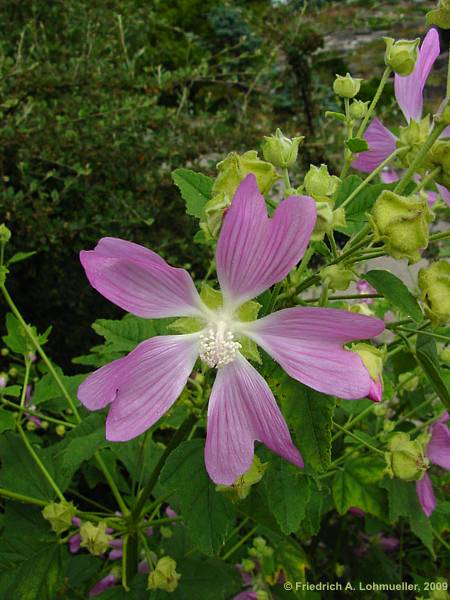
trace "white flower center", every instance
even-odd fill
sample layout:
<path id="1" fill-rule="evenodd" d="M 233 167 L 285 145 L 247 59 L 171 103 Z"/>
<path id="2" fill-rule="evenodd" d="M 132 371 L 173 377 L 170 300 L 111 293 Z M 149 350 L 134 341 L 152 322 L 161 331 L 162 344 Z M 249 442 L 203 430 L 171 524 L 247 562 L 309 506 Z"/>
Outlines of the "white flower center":
<path id="1" fill-rule="evenodd" d="M 227 326 L 226 322 L 222 321 L 216 323 L 210 324 L 210 326 L 200 334 L 200 343 L 199 354 L 201 359 L 210 367 L 222 367 L 232 362 L 236 357 L 237 352 L 241 348 L 241 344 L 234 340 L 234 336 L 231 330 Z"/>

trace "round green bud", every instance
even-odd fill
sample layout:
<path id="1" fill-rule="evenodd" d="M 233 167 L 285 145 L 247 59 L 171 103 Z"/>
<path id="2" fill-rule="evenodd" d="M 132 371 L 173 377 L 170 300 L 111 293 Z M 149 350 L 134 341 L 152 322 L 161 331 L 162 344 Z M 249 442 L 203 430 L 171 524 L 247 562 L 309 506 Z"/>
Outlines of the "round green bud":
<path id="1" fill-rule="evenodd" d="M 4 244 L 8 243 L 11 237 L 11 232 L 9 228 L 3 223 L 1 224 L 0 225 L 0 244 Z"/>
<path id="2" fill-rule="evenodd" d="M 408 434 L 402 432 L 398 432 L 392 436 L 388 443 L 388 453 L 386 453 L 387 470 L 391 477 L 396 477 L 405 481 L 416 481 L 422 479 L 429 466 L 429 460 L 425 457 L 423 445 L 417 440 L 411 440 Z"/>
<path id="3" fill-rule="evenodd" d="M 30 420 L 28 420 L 26 424 L 26 427 L 27 431 L 32 432 L 37 430 L 37 426 L 35 422 Z"/>
<path id="4" fill-rule="evenodd" d="M 61 437 L 62 437 L 65 435 L 66 431 L 66 429 L 64 425 L 57 425 L 55 429 L 56 434 Z"/>
<path id="5" fill-rule="evenodd" d="M 259 458 L 255 455 L 251 467 L 230 486 L 220 484 L 216 486 L 216 491 L 223 492 L 229 496 L 232 501 L 236 502 L 236 501 L 245 499 L 249 495 L 252 486 L 259 482 L 263 477 L 269 463 L 262 463 Z"/>
<path id="6" fill-rule="evenodd" d="M 0 352 L 1 356 L 7 356 L 9 353 L 9 349 L 7 348 L 2 348 Z"/>
<path id="7" fill-rule="evenodd" d="M 365 102 L 358 100 L 354 100 L 350 106 L 350 117 L 355 120 L 363 119 L 366 115 L 368 110 L 369 101 Z"/>
<path id="8" fill-rule="evenodd" d="M 399 40 L 395 41 L 393 38 L 385 37 L 384 40 L 386 44 L 385 59 L 385 64 L 393 69 L 395 73 L 401 76 L 408 76 L 413 72 L 418 58 L 418 47 L 420 42 L 420 38 L 413 40 Z"/>
<path id="9" fill-rule="evenodd" d="M 105 553 L 108 549 L 112 536 L 106 533 L 107 524 L 104 520 L 95 525 L 91 521 L 83 522 L 80 528 L 80 532 L 81 540 L 80 545 L 88 550 L 92 555 L 100 555 Z"/>
<path id="10" fill-rule="evenodd" d="M 450 346 L 448 346 L 442 350 L 439 355 L 440 360 L 445 364 L 445 365 L 450 366 Z"/>
<path id="11" fill-rule="evenodd" d="M 360 89 L 361 83 L 364 80 L 357 78 L 353 78 L 348 72 L 345 77 L 340 75 L 336 75 L 336 78 L 333 84 L 333 89 L 336 95 L 341 97 L 350 99 L 355 97 L 358 93 Z"/>
<path id="12" fill-rule="evenodd" d="M 400 374 L 398 378 L 401 389 L 407 391 L 411 392 L 417 389 L 418 386 L 420 382 L 419 376 L 415 375 L 413 377 L 411 372 L 406 372 Z"/>
<path id="13" fill-rule="evenodd" d="M 44 431 L 48 429 L 49 427 L 49 422 L 44 420 L 45 421 L 41 421 L 41 425 L 40 425 L 41 427 Z"/>
<path id="14" fill-rule="evenodd" d="M 356 314 L 361 314 L 367 316 L 373 316 L 374 314 L 367 303 L 366 302 L 362 302 L 360 303 L 355 303 L 348 306 L 349 313 L 350 312 L 352 312 Z"/>
<path id="15" fill-rule="evenodd" d="M 13 378 L 17 377 L 18 372 L 16 368 L 15 367 L 11 367 L 8 372 L 11 377 Z"/>
<path id="16" fill-rule="evenodd" d="M 304 136 L 291 138 L 285 137 L 278 127 L 274 135 L 264 138 L 265 140 L 262 146 L 262 149 L 265 160 L 271 163 L 276 167 L 282 168 L 286 168 L 293 165 L 297 159 L 299 144 L 304 140 Z"/>
<path id="17" fill-rule="evenodd" d="M 325 201 L 316 201 L 316 220 L 313 232 L 310 238 L 314 241 L 321 241 L 326 233 L 330 233 L 333 229 L 333 214 L 332 201 L 325 197 L 323 197 Z"/>
<path id="18" fill-rule="evenodd" d="M 389 420 L 386 420 L 383 425 L 383 430 L 388 433 L 393 431 L 395 427 L 395 423 Z"/>
<path id="19" fill-rule="evenodd" d="M 161 526 L 160 529 L 160 533 L 162 537 L 168 539 L 172 537 L 173 535 L 173 530 L 169 527 Z"/>
<path id="20" fill-rule="evenodd" d="M 437 8 L 428 12 L 426 16 L 427 24 L 430 26 L 436 26 L 442 29 L 450 29 L 450 0 L 440 0 L 439 4 Z"/>
<path id="21" fill-rule="evenodd" d="M 76 509 L 72 502 L 55 502 L 46 505 L 42 512 L 43 517 L 49 522 L 53 531 L 57 533 L 62 533 L 71 527 L 72 523 L 72 519 L 76 514 Z"/>
<path id="22" fill-rule="evenodd" d="M 339 178 L 329 174 L 327 165 L 321 163 L 321 166 L 310 165 L 310 169 L 306 174 L 304 180 L 304 187 L 307 194 L 314 197 L 314 198 L 324 196 L 331 196 L 335 193 L 340 182 Z"/>
<path id="23" fill-rule="evenodd" d="M 433 263 L 427 268 L 419 269 L 418 282 L 425 311 L 433 323 L 446 323 L 450 322 L 450 265 L 447 261 L 443 259 Z"/>
<path id="24" fill-rule="evenodd" d="M 335 290 L 346 290 L 355 278 L 355 276 L 353 272 L 340 263 L 328 266 L 320 271 L 320 276 L 323 282 L 327 284 L 330 289 Z"/>
<path id="25" fill-rule="evenodd" d="M 429 134 L 431 125 L 430 120 L 430 116 L 427 115 L 419 121 L 411 120 L 408 125 L 400 128 L 400 133 L 396 145 L 405 151 L 400 156 L 401 163 L 406 167 L 408 167 L 416 157 L 418 152 L 422 147 L 426 140 Z M 428 156 L 427 161 L 431 160 Z"/>
<path id="26" fill-rule="evenodd" d="M 256 593 L 256 600 L 269 600 L 269 596 L 267 592 L 263 590 L 258 590 Z"/>
<path id="27" fill-rule="evenodd" d="M 374 241 L 383 241 L 386 253 L 397 259 L 407 258 L 410 264 L 416 262 L 421 258 L 420 251 L 428 246 L 429 236 L 429 224 L 434 219 L 429 207 L 427 196 L 423 194 L 407 197 L 401 196 L 389 190 L 384 190 L 375 202 L 369 221 L 374 234 Z"/>
<path id="28" fill-rule="evenodd" d="M 179 579 L 181 578 L 181 574 L 176 572 L 176 561 L 168 556 L 162 557 L 164 558 L 159 559 L 154 570 L 149 574 L 148 581 L 148 589 L 153 590 L 160 589 L 169 592 L 173 592 L 177 588 Z"/>
<path id="29" fill-rule="evenodd" d="M 252 572 L 255 568 L 256 566 L 254 561 L 253 560 L 244 558 L 242 561 L 241 565 L 243 570 L 248 573 Z"/>
<path id="30" fill-rule="evenodd" d="M 436 182 L 450 189 L 450 140 L 444 140 L 439 140 L 434 144 L 429 153 L 427 162 L 427 166 L 432 169 L 436 167 L 440 167 L 440 172 L 435 177 Z"/>

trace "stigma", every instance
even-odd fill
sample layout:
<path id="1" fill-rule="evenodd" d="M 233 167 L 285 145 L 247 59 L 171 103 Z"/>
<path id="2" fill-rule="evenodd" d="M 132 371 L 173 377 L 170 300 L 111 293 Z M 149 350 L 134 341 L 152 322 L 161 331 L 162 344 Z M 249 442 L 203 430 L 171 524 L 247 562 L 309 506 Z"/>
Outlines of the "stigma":
<path id="1" fill-rule="evenodd" d="M 199 354 L 201 359 L 211 368 L 220 368 L 234 361 L 238 351 L 241 347 L 240 343 L 235 341 L 233 333 L 226 325 L 225 321 L 220 321 L 211 325 L 200 334 L 200 343 Z"/>

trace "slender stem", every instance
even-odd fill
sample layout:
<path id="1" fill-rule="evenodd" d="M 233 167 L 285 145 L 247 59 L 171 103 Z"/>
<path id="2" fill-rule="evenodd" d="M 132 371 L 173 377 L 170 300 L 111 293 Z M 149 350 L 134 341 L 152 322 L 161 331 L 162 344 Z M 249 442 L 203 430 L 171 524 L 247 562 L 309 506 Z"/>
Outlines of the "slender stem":
<path id="1" fill-rule="evenodd" d="M 352 432 L 348 430 L 344 427 L 340 425 L 335 421 L 333 421 L 333 424 L 339 429 L 351 437 L 352 437 L 361 443 L 375 452 L 384 456 L 384 452 L 372 445 L 367 442 Z"/>
<path id="2" fill-rule="evenodd" d="M 347 139 L 351 139 L 353 135 L 353 122 L 350 116 L 350 103 L 348 98 L 344 98 L 344 102 L 346 118 L 347 128 Z M 345 177 L 350 167 L 352 162 L 353 154 L 351 150 L 347 147 L 345 147 L 344 154 L 344 163 L 340 175 L 341 179 Z"/>
<path id="3" fill-rule="evenodd" d="M 450 544 L 447 543 L 436 530 L 432 526 L 432 532 L 433 534 L 436 538 L 446 549 L 450 551 Z"/>
<path id="4" fill-rule="evenodd" d="M 36 464 L 47 481 L 53 489 L 60 500 L 64 502 L 65 498 L 58 486 L 47 470 L 45 466 L 40 459 L 34 450 L 25 433 L 21 425 L 18 425 L 19 434 L 20 434 L 25 445 Z"/>
<path id="5" fill-rule="evenodd" d="M 420 166 L 427 156 L 429 151 L 447 126 L 444 122 L 441 122 L 436 124 L 409 167 L 406 173 L 398 183 L 394 190 L 395 193 L 401 194 L 409 183 Z"/>
<path id="6" fill-rule="evenodd" d="M 23 411 L 26 398 L 26 393 L 28 385 L 29 378 L 31 365 L 31 361 L 27 359 L 25 359 L 25 368 L 24 383 L 22 389 L 22 391 L 20 401 L 20 409 Z"/>
<path id="7" fill-rule="evenodd" d="M 446 239 L 450 238 L 450 231 L 444 231 L 446 232 L 442 232 L 434 234 L 433 234 L 429 237 L 429 241 L 435 241 L 439 240 Z"/>
<path id="8" fill-rule="evenodd" d="M 222 556 L 222 560 L 224 561 L 226 560 L 248 540 L 255 532 L 257 528 L 258 527 L 254 527 L 245 535 L 226 553 Z"/>
<path id="9" fill-rule="evenodd" d="M 21 407 L 15 403 L 7 400 L 5 398 L 1 398 L 1 402 L 6 405 L 12 408 L 15 408 L 18 412 L 22 413 L 26 412 L 33 416 L 35 416 L 53 423 L 63 425 L 67 427 L 73 428 L 77 426 L 76 424 L 66 421 L 57 419 L 46 415 L 40 412 L 31 409 L 27 407 Z"/>
<path id="10" fill-rule="evenodd" d="M 0 496 L 5 498 L 39 506 L 45 507 L 48 503 L 47 501 L 35 498 L 25 495 L 14 492 L 4 488 L 0 488 Z"/>
<path id="11" fill-rule="evenodd" d="M 378 174 L 382 171 L 385 166 L 389 164 L 392 160 L 394 158 L 405 150 L 402 148 L 397 148 L 381 163 L 374 169 L 348 197 L 341 205 L 340 203 L 340 208 L 346 207 Z"/>
<path id="12" fill-rule="evenodd" d="M 293 191 L 290 180 L 288 170 L 285 166 L 282 170 L 282 174 L 285 188 L 285 195 L 289 194 Z"/>
<path id="13" fill-rule="evenodd" d="M 434 169 L 427 175 L 420 180 L 420 183 L 418 183 L 416 189 L 413 191 L 416 193 L 425 188 L 427 184 L 431 181 L 433 181 L 436 175 L 441 171 L 441 167 L 437 167 Z"/>
<path id="14" fill-rule="evenodd" d="M 347 427 L 352 427 L 366 416 L 372 410 L 375 405 L 375 403 L 371 403 L 367 408 L 362 411 L 351 420 L 350 421 L 345 428 L 343 428 L 332 437 L 332 442 L 334 442 L 335 441 L 345 433 Z"/>
<path id="15" fill-rule="evenodd" d="M 368 111 L 357 132 L 357 136 L 355 137 L 361 138 L 365 131 L 368 123 L 380 98 L 384 88 L 387 82 L 392 71 L 391 67 L 387 66 L 383 74 L 376 92 L 368 109 Z"/>
<path id="16" fill-rule="evenodd" d="M 383 298 L 384 296 L 380 294 L 351 294 L 349 295 L 333 295 L 328 297 L 328 301 L 337 300 L 341 300 L 360 299 L 364 299 Z M 307 303 L 313 303 L 319 300 L 315 298 L 313 299 L 308 299 L 304 301 Z"/>
<path id="17" fill-rule="evenodd" d="M 38 353 L 41 357 L 69 405 L 78 422 L 82 422 L 77 409 L 71 397 L 51 362 L 43 350 L 39 341 L 34 334 L 31 328 L 27 325 L 18 309 L 14 303 L 5 286 L 1 284 L 0 288 L 7 303 L 18 320 Z"/>
<path id="18" fill-rule="evenodd" d="M 420 334 L 437 339 L 446 343 L 450 343 L 450 337 L 423 330 L 414 329 L 414 328 L 405 327 L 401 326 L 401 327 L 397 328 L 402 331 L 418 334 Z"/>
<path id="19" fill-rule="evenodd" d="M 38 339 L 34 334 L 31 328 L 27 324 L 9 294 L 4 284 L 0 284 L 0 289 L 7 303 L 23 328 L 28 337 L 46 365 L 49 371 L 70 407 L 77 423 L 81 423 L 81 418 L 77 409 L 67 389 L 56 371 L 47 355 L 43 349 Z M 125 504 L 115 483 L 99 453 L 97 451 L 94 456 L 108 483 L 122 513 L 127 515 L 129 511 Z"/>
<path id="20" fill-rule="evenodd" d="M 283 282 L 281 281 L 276 284 L 273 289 L 269 303 L 267 309 L 264 314 L 264 316 L 272 313 L 276 304 Z"/>

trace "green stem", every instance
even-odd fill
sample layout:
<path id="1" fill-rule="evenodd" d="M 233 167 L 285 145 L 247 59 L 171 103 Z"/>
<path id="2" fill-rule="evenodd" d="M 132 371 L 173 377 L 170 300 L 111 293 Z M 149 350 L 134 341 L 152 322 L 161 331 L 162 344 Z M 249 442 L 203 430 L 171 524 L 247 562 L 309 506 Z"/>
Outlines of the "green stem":
<path id="1" fill-rule="evenodd" d="M 375 177 L 383 170 L 385 166 L 389 164 L 394 158 L 405 150 L 401 148 L 397 148 L 379 165 L 374 169 L 348 197 L 339 207 L 342 208 L 346 207 L 370 182 Z"/>
<path id="2" fill-rule="evenodd" d="M 237 550 L 254 534 L 257 528 L 258 527 L 254 527 L 245 535 L 226 553 L 222 556 L 222 560 L 225 561 Z"/>
<path id="3" fill-rule="evenodd" d="M 280 291 L 284 281 L 280 281 L 282 282 L 279 282 L 275 285 L 271 294 L 270 302 L 269 303 L 267 309 L 262 316 L 264 316 L 272 313 L 276 304 L 279 294 Z"/>
<path id="4" fill-rule="evenodd" d="M 338 422 L 333 421 L 333 424 L 339 429 L 351 437 L 355 439 L 361 444 L 369 448 L 373 451 L 384 456 L 384 452 L 372 445 L 367 442 L 352 432 L 343 427 L 337 423 Z"/>
<path id="5" fill-rule="evenodd" d="M 14 408 L 19 412 L 22 413 L 26 412 L 33 416 L 35 416 L 53 423 L 63 425 L 71 428 L 76 427 L 76 424 L 50 417 L 40 412 L 32 410 L 27 407 L 21 407 L 13 402 L 9 401 L 4 398 L 1 398 L 1 402 L 7 406 Z"/>
<path id="6" fill-rule="evenodd" d="M 0 488 L 0 496 L 9 499 L 17 501 L 44 507 L 49 503 L 47 501 L 35 498 L 25 495 L 14 492 L 4 488 Z"/>
<path id="7" fill-rule="evenodd" d="M 38 352 L 65 398 L 78 422 L 82 422 L 74 402 L 61 380 L 58 374 L 46 354 L 43 350 L 39 341 L 34 334 L 31 328 L 27 325 L 18 309 L 14 303 L 5 286 L 1 284 L 0 288 L 6 301 L 13 313 L 20 323 L 36 350 Z"/>
<path id="8" fill-rule="evenodd" d="M 122 584 L 125 590 L 129 591 L 129 584 L 137 571 L 138 555 L 137 533 L 129 534 L 124 536 L 122 562 Z"/>
<path id="9" fill-rule="evenodd" d="M 18 428 L 19 432 L 26 447 L 36 464 L 47 481 L 53 489 L 61 501 L 64 502 L 65 498 L 58 486 L 51 476 L 42 462 L 34 450 L 25 433 L 21 425 L 19 423 Z"/>
<path id="10" fill-rule="evenodd" d="M 434 528 L 432 528 L 432 532 L 434 536 L 446 549 L 450 551 L 450 544 L 447 543 Z"/>
<path id="11" fill-rule="evenodd" d="M 346 175 L 351 165 L 353 157 L 352 151 L 347 147 L 345 147 L 344 152 L 344 163 L 340 174 L 340 178 L 343 179 Z M 347 120 L 347 139 L 351 139 L 353 135 L 353 122 L 350 117 L 350 103 L 348 98 L 344 98 L 345 113 Z"/>
<path id="12" fill-rule="evenodd" d="M 400 195 L 404 190 L 413 177 L 418 171 L 418 169 L 427 156 L 429 151 L 440 136 L 446 127 L 446 123 L 440 122 L 435 125 L 424 143 L 409 167 L 405 174 L 395 187 L 394 192 Z"/>
<path id="13" fill-rule="evenodd" d="M 391 67 L 387 66 L 383 74 L 376 92 L 368 109 L 368 111 L 357 132 L 357 136 L 355 137 L 361 138 L 365 131 L 368 123 L 380 98 L 384 88 L 387 82 L 392 71 Z"/>
<path id="14" fill-rule="evenodd" d="M 420 330 L 403 326 L 398 328 L 399 330 L 407 332 L 416 334 L 420 334 L 437 339 L 446 343 L 450 343 L 450 337 L 443 335 L 438 334 L 424 330 Z"/>
<path id="15" fill-rule="evenodd" d="M 427 184 L 431 181 L 433 181 L 436 175 L 441 171 L 441 167 L 437 167 L 434 169 L 427 175 L 421 179 L 420 183 L 418 183 L 416 189 L 414 190 L 414 194 L 425 188 Z"/>
<path id="16" fill-rule="evenodd" d="M 373 408 L 375 405 L 375 403 L 371 403 L 369 406 L 351 420 L 347 425 L 347 427 L 352 427 L 357 423 L 363 419 Z M 347 428 L 342 428 L 341 430 L 332 437 L 332 442 L 333 442 L 340 438 L 344 433 L 346 429 Z"/>
<path id="17" fill-rule="evenodd" d="M 38 353 L 47 367 L 48 371 L 52 376 L 73 413 L 77 423 L 81 423 L 81 418 L 75 405 L 68 391 L 42 347 L 39 341 L 23 318 L 8 292 L 4 284 L 1 284 L 0 289 L 7 303 L 16 317 Z M 129 511 L 120 494 L 120 493 L 99 453 L 97 451 L 94 456 L 108 483 L 121 511 L 125 516 Z"/>
<path id="18" fill-rule="evenodd" d="M 385 296 L 378 294 L 351 294 L 349 295 L 333 295 L 328 297 L 328 301 L 337 300 L 342 300 L 361 299 L 365 299 L 382 298 Z M 308 299 L 304 301 L 307 303 L 315 303 L 319 299 L 315 298 L 313 299 Z"/>
<path id="19" fill-rule="evenodd" d="M 285 194 L 287 195 L 291 193 L 292 193 L 293 189 L 290 181 L 288 169 L 286 167 L 282 168 L 282 172 L 283 180 L 285 188 Z"/>
<path id="20" fill-rule="evenodd" d="M 429 241 L 435 241 L 439 240 L 446 239 L 450 238 L 450 231 L 444 231 L 446 232 L 442 232 L 434 234 L 429 237 Z"/>

